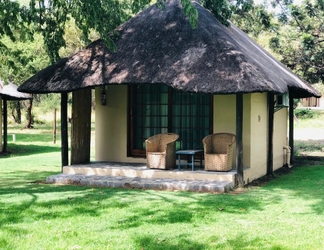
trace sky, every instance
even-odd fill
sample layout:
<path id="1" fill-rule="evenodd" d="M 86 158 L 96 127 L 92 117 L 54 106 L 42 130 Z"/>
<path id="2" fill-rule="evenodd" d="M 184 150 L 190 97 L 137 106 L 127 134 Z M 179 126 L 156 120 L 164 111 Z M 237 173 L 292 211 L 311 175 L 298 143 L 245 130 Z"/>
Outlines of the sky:
<path id="1" fill-rule="evenodd" d="M 259 4 L 261 4 L 265 2 L 270 2 L 266 0 L 254 0 L 254 3 Z M 303 1 L 301 0 L 294 0 L 295 5 L 296 4 L 299 4 Z"/>
<path id="2" fill-rule="evenodd" d="M 270 0 L 253 0 L 255 4 L 261 4 L 265 3 L 267 7 L 267 10 L 275 12 L 275 13 L 280 12 L 280 8 L 279 7 L 275 8 L 273 8 L 270 4 Z M 302 3 L 301 2 L 304 0 L 293 0 L 294 4 L 298 5 Z"/>

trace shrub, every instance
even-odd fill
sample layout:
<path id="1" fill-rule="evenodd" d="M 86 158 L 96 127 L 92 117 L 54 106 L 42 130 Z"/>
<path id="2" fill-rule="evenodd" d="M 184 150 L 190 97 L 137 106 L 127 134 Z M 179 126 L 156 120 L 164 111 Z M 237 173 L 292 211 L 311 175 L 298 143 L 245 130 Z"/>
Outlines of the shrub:
<path id="1" fill-rule="evenodd" d="M 295 109 L 295 116 L 300 119 L 304 119 L 315 118 L 316 116 L 316 114 L 310 109 L 304 108 L 306 109 Z"/>

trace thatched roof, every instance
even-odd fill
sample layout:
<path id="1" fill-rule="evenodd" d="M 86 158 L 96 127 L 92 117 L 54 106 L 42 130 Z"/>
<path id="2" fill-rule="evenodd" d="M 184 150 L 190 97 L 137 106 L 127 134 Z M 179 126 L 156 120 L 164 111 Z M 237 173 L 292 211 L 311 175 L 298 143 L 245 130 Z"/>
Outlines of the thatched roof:
<path id="1" fill-rule="evenodd" d="M 218 22 L 210 12 L 195 2 L 199 15 L 197 27 L 193 30 L 184 14 L 178 1 L 169 1 L 164 10 L 153 5 L 116 29 L 118 35 L 114 37 L 117 48 L 116 52 L 107 49 L 102 40 L 97 40 L 84 49 L 67 58 L 63 59 L 39 72 L 20 86 L 19 91 L 34 93 L 59 92 L 68 92 L 82 88 L 111 84 L 131 84 L 138 83 L 165 84 L 186 91 L 224 94 L 262 92 L 287 93 L 289 89 L 297 97 L 320 96 L 320 94 L 307 83 L 298 77 L 280 63 L 239 29 L 232 24 L 227 27 Z"/>
<path id="2" fill-rule="evenodd" d="M 32 99 L 32 96 L 29 94 L 20 92 L 17 90 L 18 86 L 10 82 L 6 85 L 4 85 L 4 83 L 0 78 L 0 96 L 7 100 L 19 100 Z"/>

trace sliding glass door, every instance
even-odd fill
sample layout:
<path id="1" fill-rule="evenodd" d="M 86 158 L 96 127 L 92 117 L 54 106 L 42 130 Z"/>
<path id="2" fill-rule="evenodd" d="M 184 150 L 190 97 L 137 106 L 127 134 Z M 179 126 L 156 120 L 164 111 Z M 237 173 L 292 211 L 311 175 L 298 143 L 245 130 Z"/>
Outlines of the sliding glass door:
<path id="1" fill-rule="evenodd" d="M 201 94 L 184 92 L 170 88 L 162 84 L 144 84 L 140 85 L 134 85 L 129 87 L 129 117 L 128 152 L 129 156 L 145 156 L 145 140 L 154 134 L 171 132 L 179 134 L 179 138 L 177 142 L 177 149 L 202 149 L 202 141 L 203 137 L 211 133 L 212 129 L 212 95 Z"/>

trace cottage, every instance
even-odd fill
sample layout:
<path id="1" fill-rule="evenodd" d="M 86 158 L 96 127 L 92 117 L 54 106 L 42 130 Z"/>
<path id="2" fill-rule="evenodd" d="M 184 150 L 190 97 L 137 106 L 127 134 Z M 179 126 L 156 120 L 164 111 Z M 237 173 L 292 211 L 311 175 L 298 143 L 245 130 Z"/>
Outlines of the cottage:
<path id="1" fill-rule="evenodd" d="M 5 152 L 3 153 L 7 152 L 7 101 L 17 101 L 21 100 L 32 99 L 32 97 L 30 94 L 22 93 L 17 91 L 18 86 L 10 82 L 8 83 L 10 84 L 5 85 L 3 81 L 0 78 L 0 114 L 4 114 L 0 116 L 0 131 L 2 131 L 2 125 L 3 123 L 3 140 L 2 137 L 2 132 L 0 134 L 0 153 Z M 2 120 L 3 117 L 3 122 Z"/>
<path id="2" fill-rule="evenodd" d="M 177 149 L 202 149 L 202 140 L 206 135 L 219 132 L 228 132 L 236 135 L 236 149 L 232 164 L 236 174 L 238 184 L 242 185 L 262 176 L 290 163 L 289 148 L 293 148 L 293 98 L 321 96 L 312 86 L 294 74 L 257 44 L 248 36 L 232 24 L 227 27 L 218 22 L 210 12 L 202 7 L 199 3 L 193 2 L 199 13 L 197 27 L 193 29 L 186 18 L 178 1 L 168 1 L 165 9 L 151 6 L 116 29 L 112 37 L 116 45 L 116 51 L 110 51 L 100 39 L 92 43 L 84 49 L 42 70 L 19 87 L 20 91 L 34 93 L 61 92 L 64 101 L 67 92 L 80 93 L 80 89 L 95 88 L 96 109 L 95 118 L 95 141 L 96 161 L 127 162 L 145 162 L 145 139 L 157 133 L 171 132 L 180 134 L 176 144 Z M 63 144 L 62 163 L 67 164 L 65 148 Z M 82 104 L 76 98 L 75 104 Z"/>

